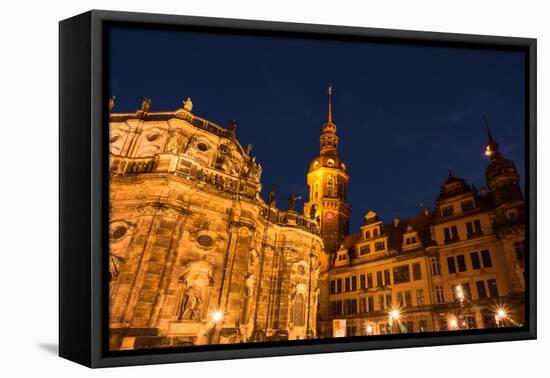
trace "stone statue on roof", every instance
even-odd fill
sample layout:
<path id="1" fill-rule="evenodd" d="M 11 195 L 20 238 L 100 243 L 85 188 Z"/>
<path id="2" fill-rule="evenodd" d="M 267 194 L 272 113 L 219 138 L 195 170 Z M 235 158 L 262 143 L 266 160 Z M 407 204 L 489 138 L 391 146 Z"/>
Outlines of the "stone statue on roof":
<path id="1" fill-rule="evenodd" d="M 193 108 L 193 104 L 190 98 L 187 98 L 183 103 L 183 109 L 188 111 L 191 112 Z"/>

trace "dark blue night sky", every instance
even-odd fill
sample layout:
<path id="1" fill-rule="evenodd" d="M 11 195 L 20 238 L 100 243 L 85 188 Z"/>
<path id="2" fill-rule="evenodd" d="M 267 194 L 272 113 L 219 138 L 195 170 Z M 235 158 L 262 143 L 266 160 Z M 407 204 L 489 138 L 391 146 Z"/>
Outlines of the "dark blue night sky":
<path id="1" fill-rule="evenodd" d="M 152 99 L 152 111 L 176 110 L 186 97 L 193 98 L 193 113 L 225 127 L 234 118 L 238 123 L 237 135 L 241 144 L 254 144 L 253 154 L 262 165 L 263 196 L 272 187 L 277 189 L 279 206 L 285 208 L 288 194 L 294 192 L 307 196 L 306 174 L 310 161 L 318 155 L 321 125 L 327 120 L 327 83 L 334 84 L 333 110 L 340 140 L 340 155 L 347 163 L 350 176 L 348 199 L 352 206 L 351 232 L 356 232 L 366 210 L 373 209 L 389 224 L 394 214 L 403 219 L 420 213 L 420 202 L 432 209 L 441 184 L 448 175 L 448 169 L 479 187 L 484 183 L 484 170 L 488 162 L 483 153 L 487 138 L 481 116 L 488 115 L 493 135 L 500 144 L 502 153 L 515 162 L 523 181 L 524 169 L 524 55 L 518 52 L 396 45 L 370 43 L 209 34 L 172 31 L 113 29 L 111 33 L 111 95 L 116 95 L 116 112 L 135 111 L 145 96 Z"/>

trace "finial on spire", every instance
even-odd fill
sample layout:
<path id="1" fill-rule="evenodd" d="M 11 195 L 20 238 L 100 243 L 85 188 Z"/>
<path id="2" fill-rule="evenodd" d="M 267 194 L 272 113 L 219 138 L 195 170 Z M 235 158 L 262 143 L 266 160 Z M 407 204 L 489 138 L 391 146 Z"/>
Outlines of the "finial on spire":
<path id="1" fill-rule="evenodd" d="M 449 167 L 448 169 L 448 173 L 449 177 L 452 177 L 453 175 L 452 169 Z"/>
<path id="2" fill-rule="evenodd" d="M 482 117 L 486 127 L 488 136 L 488 137 L 491 141 L 493 138 L 490 130 L 488 118 L 486 115 L 482 115 L 484 116 Z"/>
<path id="3" fill-rule="evenodd" d="M 332 123 L 332 114 L 331 101 L 332 93 L 333 89 L 332 84 L 329 84 L 328 89 L 328 123 Z"/>

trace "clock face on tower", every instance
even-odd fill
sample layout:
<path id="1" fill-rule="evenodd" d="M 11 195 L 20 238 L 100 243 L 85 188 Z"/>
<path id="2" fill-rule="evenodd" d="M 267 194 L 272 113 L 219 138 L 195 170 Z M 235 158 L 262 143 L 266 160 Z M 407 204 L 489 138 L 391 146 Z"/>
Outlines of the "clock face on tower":
<path id="1" fill-rule="evenodd" d="M 332 221 L 334 218 L 334 214 L 330 212 L 328 212 L 327 214 L 326 212 L 325 219 L 327 221 Z"/>

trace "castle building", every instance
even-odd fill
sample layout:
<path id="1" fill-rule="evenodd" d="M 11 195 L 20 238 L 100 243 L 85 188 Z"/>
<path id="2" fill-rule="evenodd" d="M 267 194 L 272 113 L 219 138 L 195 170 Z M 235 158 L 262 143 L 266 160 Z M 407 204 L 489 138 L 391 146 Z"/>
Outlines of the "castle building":
<path id="1" fill-rule="evenodd" d="M 333 123 L 329 97 L 329 120 L 323 127 L 320 156 L 311 163 L 307 178 L 311 193 L 305 209 L 314 205 L 321 214 L 321 235 L 329 252 L 321 260 L 319 282 L 318 337 L 332 337 L 387 334 L 485 328 L 522 325 L 525 317 L 525 275 L 524 268 L 525 250 L 524 202 L 519 183 L 519 176 L 513 163 L 501 155 L 498 144 L 487 129 L 489 139 L 485 152 L 490 161 L 485 172 L 487 184 L 479 191 L 462 179 L 449 172 L 449 176 L 443 183 L 433 212 L 424 207 L 419 215 L 404 220 L 394 217 L 393 222 L 386 225 L 372 209 L 364 214 L 364 222 L 358 233 L 348 234 L 347 226 L 351 207 L 346 203 L 345 188 L 349 178 L 337 153 L 338 140 Z M 339 191 L 329 191 L 329 178 L 340 180 Z M 326 214 L 334 210 L 334 224 L 327 221 Z"/>
<path id="2" fill-rule="evenodd" d="M 114 99 L 110 103 L 110 219 L 109 228 L 110 250 L 110 349 L 117 350 L 273 340 L 292 340 L 316 337 L 319 263 L 324 249 L 317 222 L 296 212 L 292 200 L 287 211 L 278 209 L 272 192 L 268 203 L 261 198 L 261 166 L 251 154 L 252 145 L 243 148 L 236 138 L 236 122 L 225 128 L 194 115 L 191 100 L 185 101 L 183 107 L 172 112 L 150 112 L 151 101 L 145 98 L 140 110 L 130 113 L 113 113 Z"/>

